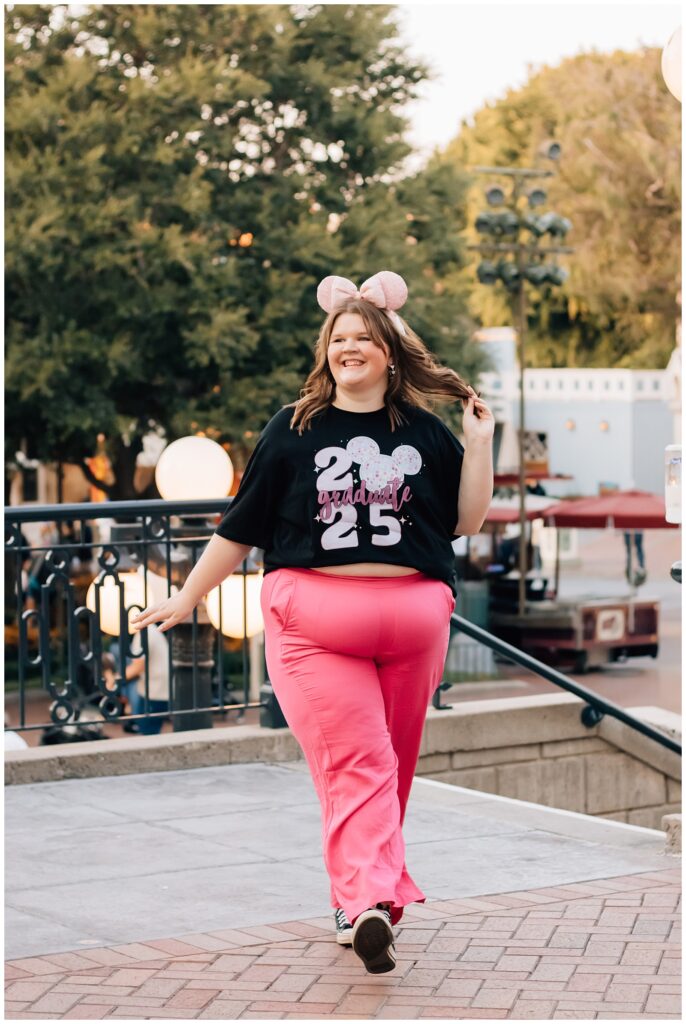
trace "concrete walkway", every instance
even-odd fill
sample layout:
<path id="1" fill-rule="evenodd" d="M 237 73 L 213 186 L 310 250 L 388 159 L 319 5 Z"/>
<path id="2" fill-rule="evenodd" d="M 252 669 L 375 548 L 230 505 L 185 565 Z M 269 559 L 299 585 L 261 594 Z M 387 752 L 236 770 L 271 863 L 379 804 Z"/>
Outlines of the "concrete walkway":
<path id="1" fill-rule="evenodd" d="M 408 867 L 427 895 L 427 904 L 410 907 L 397 930 L 398 969 L 386 977 L 367 976 L 355 954 L 336 945 L 330 923 L 327 879 L 321 861 L 319 807 L 304 764 L 259 764 L 15 786 L 6 788 L 7 1018 L 222 1019 L 256 1017 L 446 1018 L 679 1017 L 678 933 L 679 861 L 665 855 L 663 834 L 416 779 L 405 828 Z"/>

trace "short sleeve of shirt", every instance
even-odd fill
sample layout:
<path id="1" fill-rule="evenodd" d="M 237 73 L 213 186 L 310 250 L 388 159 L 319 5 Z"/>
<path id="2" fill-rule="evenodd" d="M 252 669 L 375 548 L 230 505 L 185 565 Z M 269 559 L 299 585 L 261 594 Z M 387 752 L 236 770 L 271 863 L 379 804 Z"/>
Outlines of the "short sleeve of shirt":
<path id="1" fill-rule="evenodd" d="M 458 536 L 454 531 L 458 516 L 458 499 L 464 453 L 464 447 L 447 426 L 441 422 L 441 439 L 443 470 L 440 486 L 443 499 L 442 505 L 445 509 L 446 519 L 446 528 L 450 536 Z"/>
<path id="2" fill-rule="evenodd" d="M 265 549 L 270 546 L 278 511 L 282 480 L 282 447 L 279 443 L 281 427 L 285 419 L 282 411 L 272 418 L 264 429 L 248 461 L 237 492 L 216 529 L 218 535 L 238 543 Z"/>

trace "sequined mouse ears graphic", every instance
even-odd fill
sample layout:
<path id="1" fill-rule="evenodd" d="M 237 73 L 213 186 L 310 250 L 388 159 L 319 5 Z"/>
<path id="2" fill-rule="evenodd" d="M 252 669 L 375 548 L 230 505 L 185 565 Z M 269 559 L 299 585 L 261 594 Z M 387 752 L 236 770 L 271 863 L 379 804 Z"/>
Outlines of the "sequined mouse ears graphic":
<path id="1" fill-rule="evenodd" d="M 422 467 L 422 458 L 417 449 L 409 445 L 399 445 L 390 456 L 381 454 L 379 447 L 373 439 L 365 436 L 360 436 L 349 440 L 346 450 L 353 460 L 360 465 L 360 479 L 365 481 L 368 488 L 384 488 L 396 478 L 402 483 L 406 475 L 416 475 Z"/>

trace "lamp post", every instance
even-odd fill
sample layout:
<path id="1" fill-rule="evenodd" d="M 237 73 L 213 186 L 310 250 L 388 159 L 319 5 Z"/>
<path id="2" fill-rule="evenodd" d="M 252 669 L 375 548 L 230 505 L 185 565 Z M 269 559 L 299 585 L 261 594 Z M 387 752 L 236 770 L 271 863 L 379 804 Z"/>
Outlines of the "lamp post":
<path id="1" fill-rule="evenodd" d="M 682 445 L 672 443 L 665 448 L 665 488 L 666 522 L 682 524 L 682 491 L 681 487 L 682 467 Z M 661 60 L 661 69 L 664 81 L 671 94 L 681 103 L 682 97 L 681 45 L 681 27 L 678 26 L 663 49 Z M 671 566 L 670 575 L 675 581 L 682 584 L 682 568 L 681 561 L 677 561 Z M 680 353 L 680 320 L 677 329 L 677 351 Z M 678 395 L 675 406 L 679 407 Z M 680 366 L 680 354 L 678 365 Z"/>
<path id="2" fill-rule="evenodd" d="M 206 437 L 188 436 L 173 442 L 164 449 L 156 465 L 155 478 L 159 492 L 165 500 L 183 500 L 227 497 L 233 481 L 233 467 L 226 451 L 217 443 Z M 207 708 L 211 706 L 214 631 L 204 599 L 189 617 L 170 631 L 173 684 L 170 688 L 171 711 L 187 711 L 194 707 Z M 181 585 L 193 567 L 196 544 L 191 541 L 197 531 L 196 516 L 184 516 L 173 531 L 174 538 L 188 540 L 177 555 L 174 565 L 176 579 Z M 212 727 L 212 711 L 202 711 L 197 713 L 173 716 L 173 730 L 178 731 Z"/>
<path id="3" fill-rule="evenodd" d="M 678 444 L 670 444 L 665 449 L 665 518 L 667 522 L 681 524 L 682 520 L 682 446 Z M 681 584 L 682 580 L 682 565 L 680 560 L 672 565 L 670 572 L 672 579 Z"/>
<path id="4" fill-rule="evenodd" d="M 526 611 L 527 547 L 525 543 L 526 530 L 525 417 L 525 351 L 527 311 L 525 285 L 527 281 L 539 288 L 549 285 L 560 285 L 567 279 L 567 272 L 555 262 L 547 262 L 546 257 L 572 253 L 574 249 L 560 244 L 542 245 L 538 242 L 548 233 L 552 239 L 564 239 L 572 226 L 569 220 L 553 212 L 541 214 L 532 212 L 546 202 L 547 192 L 537 184 L 525 191 L 525 186 L 533 180 L 552 176 L 552 171 L 534 168 L 489 167 L 474 167 L 477 173 L 508 178 L 512 185 L 509 198 L 500 185 L 490 186 L 485 194 L 489 207 L 507 207 L 496 212 L 487 211 L 479 214 L 474 224 L 478 232 L 494 240 L 467 247 L 486 256 L 477 269 L 478 280 L 485 284 L 503 283 L 509 293 L 518 337 L 519 387 L 519 526 L 520 530 L 519 561 L 518 611 L 521 617 Z M 559 144 L 553 140 L 546 140 L 541 147 L 541 155 L 551 160 L 558 160 L 561 152 Z M 527 242 L 521 240 L 522 232 L 528 232 L 530 237 Z"/>

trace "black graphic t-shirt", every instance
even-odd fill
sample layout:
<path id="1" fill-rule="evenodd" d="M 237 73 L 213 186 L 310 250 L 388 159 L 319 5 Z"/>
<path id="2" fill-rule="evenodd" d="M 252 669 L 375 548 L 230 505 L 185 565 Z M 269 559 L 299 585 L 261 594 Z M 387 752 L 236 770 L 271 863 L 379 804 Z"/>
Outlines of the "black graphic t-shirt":
<path id="1" fill-rule="evenodd" d="M 263 549 L 265 574 L 278 568 L 340 566 L 358 562 L 376 562 L 408 566 L 447 583 L 456 594 L 453 547 L 464 448 L 438 416 L 407 403 L 400 406 L 408 422 L 392 431 L 386 408 L 367 413 L 351 412 L 330 406 L 300 435 L 289 427 L 294 408 L 284 406 L 266 425 L 248 462 L 238 490 L 216 531 L 221 537 Z"/>

